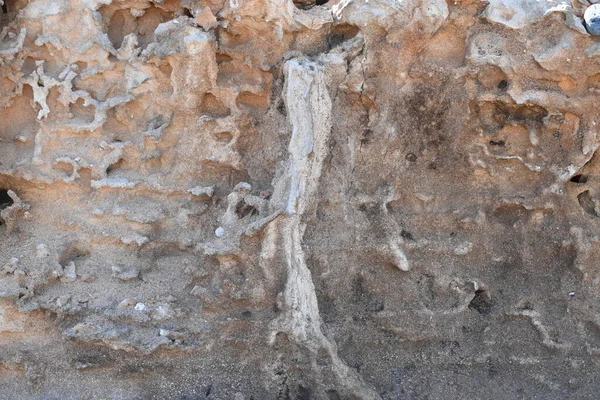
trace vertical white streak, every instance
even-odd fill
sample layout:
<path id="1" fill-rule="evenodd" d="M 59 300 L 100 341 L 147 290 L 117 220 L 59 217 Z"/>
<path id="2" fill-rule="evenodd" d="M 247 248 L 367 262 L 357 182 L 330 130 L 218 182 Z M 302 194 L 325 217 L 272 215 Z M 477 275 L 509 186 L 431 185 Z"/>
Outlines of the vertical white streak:
<path id="1" fill-rule="evenodd" d="M 357 374 L 348 368 L 338 356 L 335 344 L 326 337 L 322 330 L 316 292 L 310 271 L 306 263 L 302 243 L 305 226 L 302 220 L 304 216 L 312 212 L 317 195 L 323 164 L 328 152 L 327 144 L 332 126 L 332 103 L 327 87 L 324 65 L 305 59 L 292 59 L 287 62 L 284 69 L 286 79 L 285 98 L 292 133 L 288 149 L 289 161 L 287 172 L 282 179 L 287 181 L 289 191 L 279 192 L 272 201 L 286 205 L 287 216 L 274 222 L 269 228 L 277 231 L 282 243 L 282 257 L 286 267 L 287 280 L 283 296 L 283 311 L 281 317 L 272 323 L 272 341 L 278 332 L 285 332 L 295 341 L 316 352 L 320 349 L 326 349 L 332 360 L 332 369 L 339 381 L 340 388 L 364 399 L 377 399 L 378 395 L 365 385 Z"/>

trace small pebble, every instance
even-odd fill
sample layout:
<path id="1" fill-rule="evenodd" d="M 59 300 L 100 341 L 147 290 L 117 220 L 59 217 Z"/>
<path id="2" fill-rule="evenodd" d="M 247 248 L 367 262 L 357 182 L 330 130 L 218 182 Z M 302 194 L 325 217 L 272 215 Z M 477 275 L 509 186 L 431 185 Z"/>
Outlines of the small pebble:
<path id="1" fill-rule="evenodd" d="M 37 254 L 38 258 L 44 258 L 49 256 L 50 254 L 47 245 L 43 243 L 42 243 L 37 246 Z"/>
<path id="2" fill-rule="evenodd" d="M 10 273 L 14 273 L 14 272 L 17 268 L 19 260 L 19 258 L 13 257 L 3 266 L 3 272 L 6 274 Z"/>
<path id="3" fill-rule="evenodd" d="M 123 281 L 128 281 L 136 279 L 139 277 L 139 270 L 137 267 L 133 266 L 128 267 L 112 266 L 112 272 L 113 276 Z"/>
<path id="4" fill-rule="evenodd" d="M 131 299 L 123 299 L 125 300 L 121 301 L 117 307 L 119 309 L 124 309 L 136 304 L 135 300 Z"/>
<path id="5" fill-rule="evenodd" d="M 59 308 L 61 308 L 65 307 L 67 303 L 71 300 L 71 296 L 67 295 L 59 297 L 56 301 L 56 303 Z"/>
<path id="6" fill-rule="evenodd" d="M 584 19 L 586 28 L 588 32 L 592 35 L 600 35 L 600 4 L 594 4 L 587 8 L 584 14 Z"/>
<path id="7" fill-rule="evenodd" d="M 77 278 L 76 270 L 76 266 L 72 260 L 65 268 L 64 266 L 63 275 L 60 281 L 67 282 L 72 282 L 76 280 Z"/>

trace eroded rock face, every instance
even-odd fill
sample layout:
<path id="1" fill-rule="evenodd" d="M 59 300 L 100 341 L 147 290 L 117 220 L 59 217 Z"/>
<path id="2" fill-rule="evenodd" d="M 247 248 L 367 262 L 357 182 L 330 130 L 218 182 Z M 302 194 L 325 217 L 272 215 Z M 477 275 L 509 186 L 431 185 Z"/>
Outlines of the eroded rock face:
<path id="1" fill-rule="evenodd" d="M 0 398 L 358 399 L 437 398 L 594 398 L 599 388 L 597 374 L 600 351 L 600 187 L 598 151 L 600 48 L 583 19 L 589 1 L 353 0 L 318 1 L 254 0 L 3 0 L 0 39 Z"/>

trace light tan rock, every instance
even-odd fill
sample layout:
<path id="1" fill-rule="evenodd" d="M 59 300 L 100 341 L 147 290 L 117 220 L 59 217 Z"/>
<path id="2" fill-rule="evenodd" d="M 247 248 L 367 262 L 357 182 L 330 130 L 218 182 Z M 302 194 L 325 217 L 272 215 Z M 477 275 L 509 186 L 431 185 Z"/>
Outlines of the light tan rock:
<path id="1" fill-rule="evenodd" d="M 336 399 L 597 398 L 597 357 L 600 353 L 600 272 L 600 178 L 599 143 L 600 43 L 586 31 L 581 18 L 592 1 L 476 0 L 205 0 L 5 0 L 0 21 L 0 399 L 84 398 Z"/>

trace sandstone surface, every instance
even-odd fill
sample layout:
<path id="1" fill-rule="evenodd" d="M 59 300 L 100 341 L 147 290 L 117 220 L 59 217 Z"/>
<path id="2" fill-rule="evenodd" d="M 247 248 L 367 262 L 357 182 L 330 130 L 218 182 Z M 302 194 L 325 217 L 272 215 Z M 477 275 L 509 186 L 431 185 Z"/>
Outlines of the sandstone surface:
<path id="1" fill-rule="evenodd" d="M 583 13 L 597 1 L 525 0 L 55 0 L 0 0 L 0 399 L 530 399 L 595 399 L 600 389 L 600 175 L 600 38 L 589 34 Z"/>

